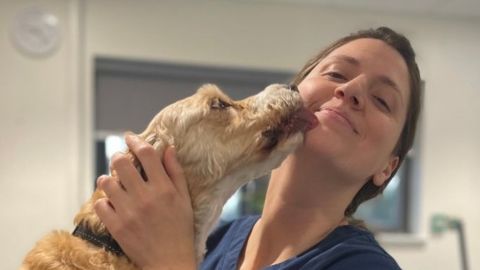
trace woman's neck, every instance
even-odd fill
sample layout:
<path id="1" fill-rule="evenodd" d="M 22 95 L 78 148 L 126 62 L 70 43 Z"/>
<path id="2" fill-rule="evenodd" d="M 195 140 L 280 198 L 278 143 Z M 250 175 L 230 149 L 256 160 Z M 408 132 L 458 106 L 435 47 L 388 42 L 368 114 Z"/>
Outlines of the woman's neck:
<path id="1" fill-rule="evenodd" d="M 309 172 L 307 168 L 312 168 L 311 164 L 299 164 L 300 161 L 294 155 L 290 155 L 279 168 L 273 171 L 266 197 L 264 209 L 261 217 L 253 229 L 246 244 L 243 257 L 240 262 L 243 269 L 261 269 L 268 265 L 279 263 L 300 253 L 316 244 L 337 227 L 346 223 L 343 213 L 356 191 L 355 187 L 349 188 L 333 171 L 323 168 L 314 167 L 316 172 Z"/>

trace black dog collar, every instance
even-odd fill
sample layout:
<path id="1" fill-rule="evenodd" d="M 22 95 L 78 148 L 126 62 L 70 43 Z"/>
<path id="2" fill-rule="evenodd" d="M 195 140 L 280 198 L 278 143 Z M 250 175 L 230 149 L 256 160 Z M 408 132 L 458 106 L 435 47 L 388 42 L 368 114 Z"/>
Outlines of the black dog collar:
<path id="1" fill-rule="evenodd" d="M 99 247 L 104 248 L 108 251 L 113 253 L 118 256 L 125 256 L 125 254 L 121 248 L 115 240 L 108 234 L 102 234 L 100 235 L 95 233 L 91 230 L 85 226 L 77 225 L 72 234 L 73 235 L 85 240 Z"/>

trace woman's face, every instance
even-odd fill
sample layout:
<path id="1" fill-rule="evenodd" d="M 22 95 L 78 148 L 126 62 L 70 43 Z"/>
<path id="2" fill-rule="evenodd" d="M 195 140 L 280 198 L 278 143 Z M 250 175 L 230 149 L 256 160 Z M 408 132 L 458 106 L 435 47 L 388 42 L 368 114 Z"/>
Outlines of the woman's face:
<path id="1" fill-rule="evenodd" d="M 392 152 L 398 140 L 405 121 L 407 107 L 409 100 L 409 78 L 407 66 L 399 53 L 381 40 L 362 38 L 350 42 L 334 50 L 315 67 L 298 86 L 301 95 L 307 107 L 314 111 L 319 121 L 319 125 L 305 135 L 305 146 L 300 150 L 311 161 L 325 162 L 327 160 L 342 173 L 345 178 L 357 181 L 363 181 L 373 176 L 375 184 L 380 185 L 387 179 L 398 164 L 398 159 Z"/>

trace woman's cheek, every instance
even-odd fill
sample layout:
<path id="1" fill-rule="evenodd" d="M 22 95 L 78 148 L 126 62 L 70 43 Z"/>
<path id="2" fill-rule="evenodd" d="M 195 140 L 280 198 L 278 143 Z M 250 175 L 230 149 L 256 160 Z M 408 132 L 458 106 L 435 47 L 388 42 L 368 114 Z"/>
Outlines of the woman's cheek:
<path id="1" fill-rule="evenodd" d="M 302 99 L 305 103 L 308 103 L 310 100 L 312 89 L 313 88 L 311 84 L 309 79 L 305 78 L 298 86 L 299 92 Z"/>
<path id="2" fill-rule="evenodd" d="M 384 121 L 383 125 L 379 125 L 377 124 L 376 133 L 375 139 L 373 139 L 373 142 L 383 146 L 382 148 L 386 149 L 386 151 L 389 155 L 392 152 L 400 136 L 400 132 L 399 127 L 390 121 Z M 380 119 L 377 123 L 380 123 L 381 123 Z M 373 130 L 373 128 L 370 129 Z"/>
<path id="3" fill-rule="evenodd" d="M 318 105 L 318 108 L 322 104 L 329 100 L 333 97 L 334 90 L 335 88 L 325 83 L 318 79 L 306 79 L 299 84 L 298 88 L 301 96 L 307 108 L 308 107 L 314 105 Z"/>

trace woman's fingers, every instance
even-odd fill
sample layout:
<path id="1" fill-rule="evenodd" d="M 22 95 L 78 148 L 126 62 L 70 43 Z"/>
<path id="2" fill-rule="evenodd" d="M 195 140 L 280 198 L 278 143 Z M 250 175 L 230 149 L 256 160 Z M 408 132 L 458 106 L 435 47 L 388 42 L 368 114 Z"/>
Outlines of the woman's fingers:
<path id="1" fill-rule="evenodd" d="M 133 164 L 132 161 L 127 154 L 116 152 L 112 157 L 111 163 L 111 167 L 115 172 L 121 185 L 125 188 L 127 192 L 134 193 L 141 193 L 142 187 L 144 183 L 141 176 Z"/>
<path id="2" fill-rule="evenodd" d="M 174 146 L 168 146 L 163 154 L 162 160 L 153 147 L 153 146 L 144 141 L 137 136 L 131 135 L 126 135 L 126 141 L 129 148 L 140 162 L 143 169 L 150 183 L 157 187 L 152 190 L 146 190 L 147 186 L 139 172 L 128 155 L 123 153 L 115 153 L 112 158 L 111 169 L 115 171 L 115 180 L 111 177 L 104 177 L 105 181 L 99 181 L 99 187 L 104 190 L 112 202 L 113 206 L 117 207 L 121 204 L 127 203 L 131 200 L 135 200 L 148 198 L 148 192 L 161 192 L 167 194 L 171 193 L 173 188 L 184 197 L 190 199 L 187 185 L 183 170 L 176 157 L 176 152 Z M 122 198 L 124 192 L 134 196 L 130 198 Z"/>
<path id="3" fill-rule="evenodd" d="M 126 135 L 125 140 L 127 145 L 139 161 L 148 179 L 144 179 L 146 180 L 155 182 L 157 181 L 166 182 L 170 181 L 161 181 L 169 178 L 162 165 L 162 162 L 159 155 L 155 150 L 153 146 L 143 140 L 139 136 L 128 134 L 130 135 Z"/>
<path id="4" fill-rule="evenodd" d="M 119 203 L 125 200 L 125 191 L 122 187 L 118 180 L 115 177 L 111 176 L 104 175 L 99 177 L 97 181 L 97 185 L 100 189 L 104 191 L 107 196 L 110 200 L 111 204 L 110 206 L 114 208 L 114 207 L 118 207 Z"/>
<path id="5" fill-rule="evenodd" d="M 163 159 L 163 164 L 165 168 L 166 173 L 167 173 L 176 189 L 183 195 L 188 195 L 188 188 L 186 180 L 184 174 L 183 169 L 177 159 L 176 154 L 176 150 L 174 146 L 169 146 L 165 151 Z"/>
<path id="6" fill-rule="evenodd" d="M 127 154 L 116 154 L 112 161 L 112 169 L 116 171 L 116 176 L 102 176 L 98 181 L 98 187 L 104 190 L 108 198 L 99 199 L 95 204 L 95 210 L 112 235 L 118 242 L 129 257 L 139 266 L 144 269 L 162 263 L 162 265 L 188 264 L 190 269 L 195 265 L 193 211 L 182 168 L 175 157 L 174 148 L 168 147 L 161 157 L 152 146 L 137 137 L 127 136 L 126 142 L 132 152 L 140 162 L 149 181 L 145 183 Z M 183 265 L 177 269 L 189 269 Z"/>
<path id="7" fill-rule="evenodd" d="M 118 224 L 117 216 L 114 209 L 110 203 L 110 202 L 108 198 L 103 198 L 99 199 L 95 202 L 94 207 L 96 213 L 105 225 L 109 230 L 113 231 L 114 229 L 115 224 Z"/>

